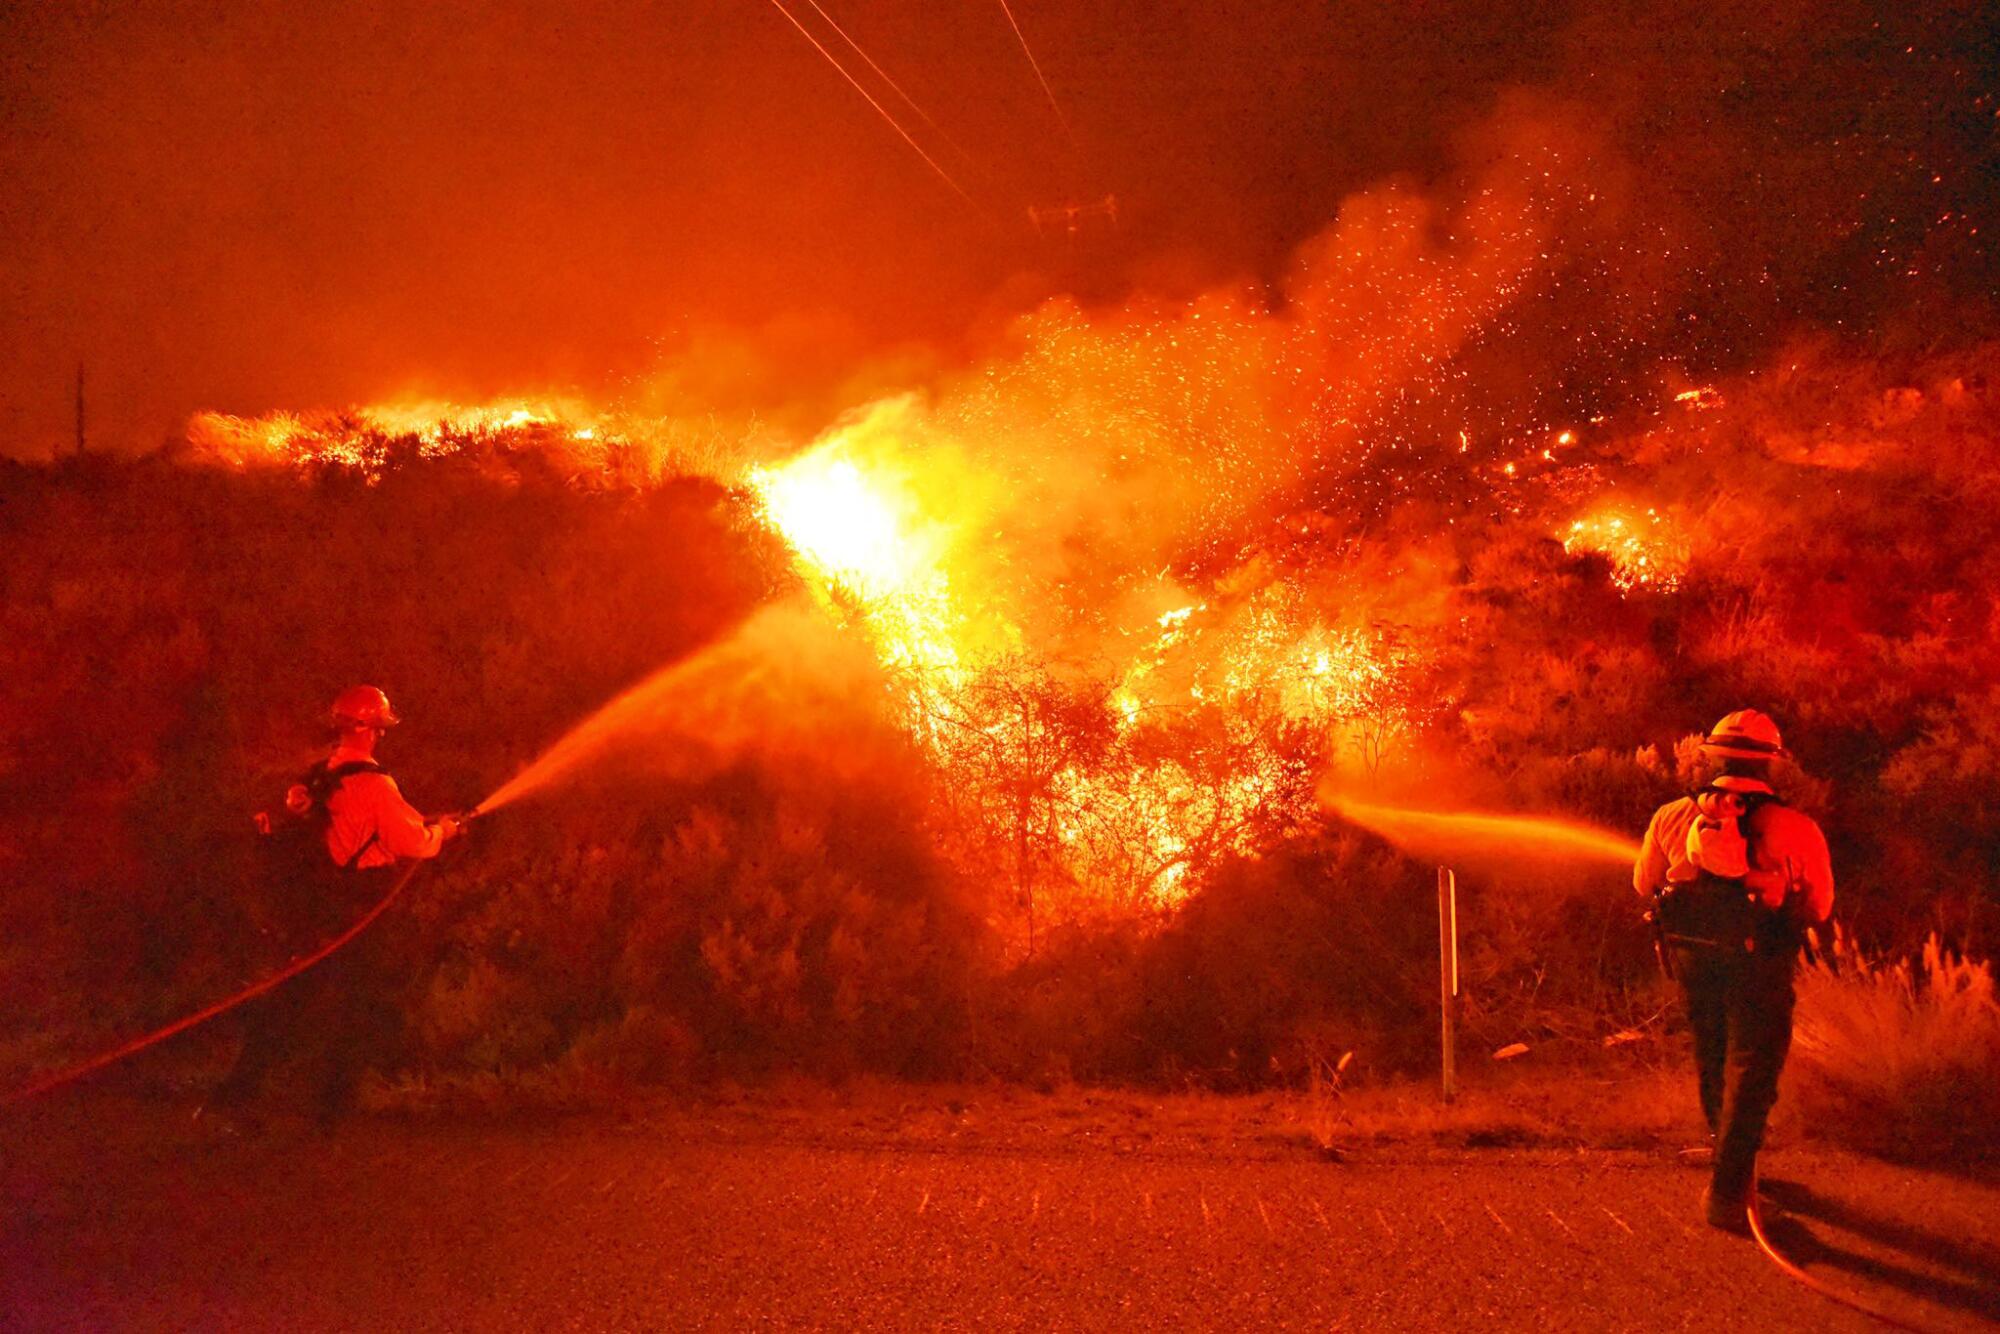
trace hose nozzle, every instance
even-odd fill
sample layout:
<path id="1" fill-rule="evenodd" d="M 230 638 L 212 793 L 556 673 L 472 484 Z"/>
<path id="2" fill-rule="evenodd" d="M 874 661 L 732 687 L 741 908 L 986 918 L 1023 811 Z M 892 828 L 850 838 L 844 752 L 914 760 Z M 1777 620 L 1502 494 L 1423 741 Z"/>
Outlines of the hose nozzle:
<path id="1" fill-rule="evenodd" d="M 456 836 L 461 837 L 468 832 L 472 823 L 484 814 L 477 806 L 466 811 L 450 813 L 437 818 L 440 823 L 447 822 L 456 828 Z"/>

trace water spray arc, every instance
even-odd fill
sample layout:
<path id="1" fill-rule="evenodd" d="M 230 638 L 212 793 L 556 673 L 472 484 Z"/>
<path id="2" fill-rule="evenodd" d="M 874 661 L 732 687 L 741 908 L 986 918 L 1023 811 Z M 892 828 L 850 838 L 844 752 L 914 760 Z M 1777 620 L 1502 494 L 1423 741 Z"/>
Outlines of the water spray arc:
<path id="1" fill-rule="evenodd" d="M 1421 848 L 1470 846 L 1490 850 L 1504 850 L 1630 866 L 1639 855 L 1640 845 L 1627 836 L 1579 822 L 1553 817 L 1518 816 L 1476 811 L 1441 811 L 1366 803 L 1331 794 L 1324 799 L 1332 812 L 1401 846 Z"/>

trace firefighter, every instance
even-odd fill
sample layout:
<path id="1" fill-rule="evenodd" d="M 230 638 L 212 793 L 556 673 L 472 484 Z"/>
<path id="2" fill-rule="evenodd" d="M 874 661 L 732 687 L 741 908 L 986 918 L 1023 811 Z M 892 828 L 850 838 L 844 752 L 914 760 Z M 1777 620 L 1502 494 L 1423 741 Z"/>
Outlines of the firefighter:
<path id="1" fill-rule="evenodd" d="M 464 829 L 460 821 L 449 816 L 426 820 L 402 795 L 394 779 L 380 768 L 375 752 L 381 737 L 400 721 L 383 690 L 363 684 L 342 692 L 332 704 L 333 750 L 285 794 L 286 814 L 307 844 L 304 866 L 292 869 L 280 891 L 311 900 L 300 905 L 318 933 L 325 936 L 356 919 L 389 892 L 400 863 L 433 858 Z M 383 1055 L 401 1024 L 392 993 L 396 970 L 391 932 L 379 924 L 334 954 L 246 1007 L 243 1044 L 235 1066 L 211 1099 L 219 1108 L 239 1110 L 259 1092 L 271 1070 L 283 1061 L 297 1058 L 307 1064 L 306 1092 L 322 1125 L 330 1124 L 351 1098 L 355 1080 L 369 1057 Z M 270 833 L 271 817 L 260 816 L 258 824 Z"/>
<path id="2" fill-rule="evenodd" d="M 354 872 L 388 868 L 403 860 L 435 858 L 445 844 L 461 832 L 460 822 L 448 816 L 428 821 L 403 798 L 395 781 L 375 761 L 376 746 L 386 731 L 400 722 L 383 690 L 364 684 L 342 692 L 331 708 L 336 745 L 321 767 L 326 772 L 346 771 L 327 797 L 326 850 L 332 864 Z M 299 787 L 287 795 L 287 804 L 297 811 Z"/>
<path id="3" fill-rule="evenodd" d="M 1827 919 L 1835 891 L 1826 839 L 1814 820 L 1782 803 L 1771 784 L 1774 766 L 1788 754 L 1774 720 L 1752 708 L 1724 716 L 1705 737 L 1700 748 L 1720 769 L 1704 789 L 1659 808 L 1649 824 L 1634 871 L 1635 889 L 1655 902 L 1654 915 L 1688 1008 L 1702 1110 L 1715 1144 L 1711 1179 L 1703 1195 L 1703 1210 L 1710 1226 L 1743 1233 L 1756 1182 L 1755 1162 L 1792 1037 L 1795 963 L 1805 928 Z"/>

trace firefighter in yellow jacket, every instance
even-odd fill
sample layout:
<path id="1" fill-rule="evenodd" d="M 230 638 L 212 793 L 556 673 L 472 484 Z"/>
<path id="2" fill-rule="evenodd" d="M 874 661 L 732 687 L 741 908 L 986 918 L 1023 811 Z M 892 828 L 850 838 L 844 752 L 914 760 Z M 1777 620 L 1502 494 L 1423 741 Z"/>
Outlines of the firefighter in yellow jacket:
<path id="1" fill-rule="evenodd" d="M 1805 928 L 1827 919 L 1835 891 L 1826 839 L 1814 820 L 1781 802 L 1771 784 L 1773 767 L 1786 754 L 1777 725 L 1762 712 L 1745 708 L 1721 719 L 1703 741 L 1703 753 L 1720 762 L 1720 772 L 1704 789 L 1660 808 L 1650 821 L 1634 871 L 1635 889 L 1651 899 L 1687 1004 L 1703 1113 L 1716 1142 L 1712 1177 L 1702 1202 L 1709 1224 L 1742 1233 L 1756 1180 L 1755 1162 L 1792 1036 L 1795 961 Z"/>
<path id="2" fill-rule="evenodd" d="M 331 752 L 286 793 L 285 806 L 300 835 L 312 844 L 300 882 L 280 889 L 317 900 L 303 906 L 324 930 L 346 924 L 388 893 L 399 863 L 434 858 L 463 828 L 454 817 L 426 818 L 403 797 L 394 779 L 376 761 L 376 747 L 383 735 L 400 721 L 383 690 L 358 685 L 338 695 L 330 712 L 335 741 Z M 211 1101 L 226 1109 L 249 1101 L 279 1063 L 296 1058 L 308 1063 L 307 1090 L 322 1121 L 332 1119 L 350 1098 L 355 1078 L 370 1057 L 381 1058 L 401 1020 L 391 997 L 392 963 L 383 944 L 387 934 L 380 923 L 323 962 L 251 1004 L 245 1015 L 244 1040 L 237 1062 Z M 269 833 L 269 818 L 259 820 Z"/>
<path id="3" fill-rule="evenodd" d="M 433 858 L 461 828 L 451 816 L 428 820 L 402 796 L 397 784 L 375 761 L 376 746 L 387 730 L 400 722 L 384 692 L 374 686 L 357 686 L 342 693 L 334 702 L 332 716 L 336 736 L 334 749 L 319 769 L 340 776 L 326 796 L 325 842 L 329 861 L 345 870 L 364 871 L 389 867 L 401 861 Z M 287 794 L 287 805 L 301 815 L 300 802 L 313 800 L 303 783 Z"/>

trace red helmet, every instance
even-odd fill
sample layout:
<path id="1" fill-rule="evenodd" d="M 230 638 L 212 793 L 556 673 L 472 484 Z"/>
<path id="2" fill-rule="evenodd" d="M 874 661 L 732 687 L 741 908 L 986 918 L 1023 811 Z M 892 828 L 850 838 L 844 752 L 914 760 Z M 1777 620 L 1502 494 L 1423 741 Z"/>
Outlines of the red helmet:
<path id="1" fill-rule="evenodd" d="M 357 685 L 342 692 L 333 702 L 331 714 L 334 725 L 341 728 L 362 727 L 386 729 L 401 721 L 394 711 L 387 696 L 380 688 L 368 685 Z"/>
<path id="2" fill-rule="evenodd" d="M 1778 727 L 1769 716 L 1755 709 L 1743 709 L 1731 713 L 1720 720 L 1702 742 L 1701 748 L 1704 752 L 1724 758 L 1757 759 L 1775 759 L 1787 755 Z"/>

